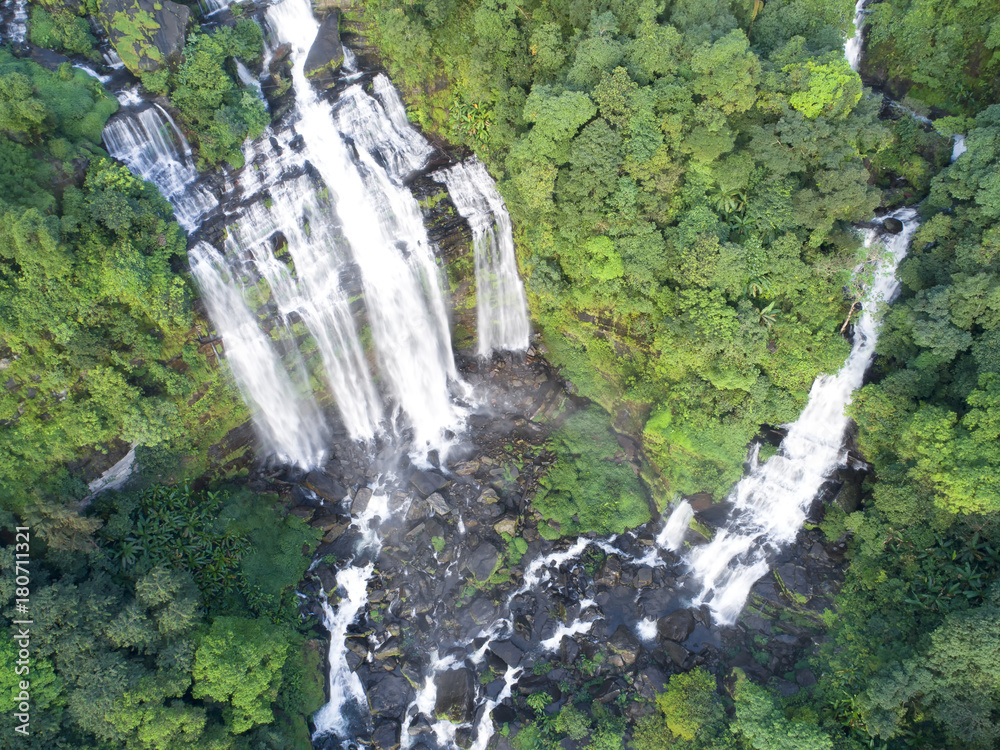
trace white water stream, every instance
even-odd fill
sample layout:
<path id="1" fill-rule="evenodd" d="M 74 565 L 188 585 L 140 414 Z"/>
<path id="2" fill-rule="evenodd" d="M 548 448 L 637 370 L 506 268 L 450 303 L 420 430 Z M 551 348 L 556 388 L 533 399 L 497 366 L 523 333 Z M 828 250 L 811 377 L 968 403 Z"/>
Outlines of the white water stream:
<path id="1" fill-rule="evenodd" d="M 854 25 L 854 35 L 845 42 L 845 55 L 852 70 L 858 72 L 862 55 L 863 43 L 863 21 L 865 12 L 864 7 L 868 0 L 857 0 L 855 8 Z"/>
<path id="2" fill-rule="evenodd" d="M 474 158 L 468 161 L 434 174 L 434 178 L 445 184 L 459 213 L 469 221 L 473 234 L 476 279 L 478 352 L 484 359 L 497 350 L 522 351 L 528 348 L 530 329 L 524 288 L 518 273 L 511 221 L 505 205 L 484 165 Z"/>
<path id="3" fill-rule="evenodd" d="M 109 153 L 126 164 L 135 173 L 156 185 L 162 194 L 173 206 L 178 223 L 189 231 L 195 230 L 204 215 L 218 205 L 218 199 L 204 186 L 197 184 L 199 175 L 194 165 L 192 150 L 180 130 L 166 112 L 155 104 L 138 112 L 128 111 L 114 116 L 107 124 L 103 132 L 104 143 Z"/>
<path id="4" fill-rule="evenodd" d="M 358 617 L 367 603 L 367 584 L 374 570 L 374 562 L 356 564 L 352 562 L 339 571 L 336 578 L 338 592 L 342 592 L 336 608 L 323 600 L 324 622 L 331 635 L 328 658 L 329 671 L 328 686 L 329 701 L 313 717 L 316 728 L 315 738 L 332 734 L 339 737 L 347 737 L 351 730 L 351 713 L 368 714 L 367 696 L 360 679 L 347 663 L 347 629 Z M 361 551 L 370 550 L 374 559 L 382 546 L 376 526 L 388 516 L 388 496 L 381 487 L 376 487 L 365 511 L 353 523 L 362 533 Z"/>
<path id="5" fill-rule="evenodd" d="M 790 426 L 777 454 L 758 466 L 736 485 L 729 498 L 734 507 L 726 527 L 720 530 L 710 544 L 696 548 L 687 559 L 701 590 L 693 604 L 708 603 L 717 623 L 728 624 L 736 620 L 754 583 L 769 570 L 769 558 L 783 546 L 793 541 L 804 523 L 810 505 L 835 469 L 846 464 L 845 435 L 849 420 L 844 412 L 873 357 L 884 303 L 889 303 L 899 288 L 894 271 L 904 256 L 918 224 L 916 211 L 905 207 L 889 215 L 903 222 L 903 232 L 878 239 L 870 229 L 864 243 L 883 241 L 892 258 L 879 264 L 871 287 L 865 292 L 863 312 L 854 330 L 854 347 L 838 375 L 819 375 L 812 387 L 807 405 L 797 421 Z"/>
<path id="6" fill-rule="evenodd" d="M 280 181 L 270 187 L 270 203 L 260 201 L 245 209 L 239 221 L 231 225 L 226 240 L 226 256 L 234 259 L 250 255 L 257 271 L 266 282 L 280 313 L 286 318 L 297 314 L 308 329 L 321 355 L 328 384 L 336 396 L 338 409 L 349 434 L 355 440 L 369 440 L 376 434 L 382 414 L 382 406 L 371 377 L 354 323 L 347 295 L 341 283 L 341 275 L 346 273 L 347 260 L 336 233 L 336 225 L 328 207 L 321 204 L 308 176 Z M 271 240 L 278 232 L 285 242 L 284 249 L 294 267 L 294 273 L 276 256 Z"/>

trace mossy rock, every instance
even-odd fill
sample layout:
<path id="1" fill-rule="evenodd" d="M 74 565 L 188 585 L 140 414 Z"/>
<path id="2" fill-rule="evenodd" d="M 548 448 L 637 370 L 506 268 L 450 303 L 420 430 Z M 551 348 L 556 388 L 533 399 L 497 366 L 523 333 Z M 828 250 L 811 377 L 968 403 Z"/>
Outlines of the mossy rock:
<path id="1" fill-rule="evenodd" d="M 136 75 L 153 72 L 173 61 L 179 61 L 185 42 L 185 35 L 190 16 L 190 9 L 186 6 L 167 0 L 99 0 L 99 17 L 117 53 L 129 70 Z"/>

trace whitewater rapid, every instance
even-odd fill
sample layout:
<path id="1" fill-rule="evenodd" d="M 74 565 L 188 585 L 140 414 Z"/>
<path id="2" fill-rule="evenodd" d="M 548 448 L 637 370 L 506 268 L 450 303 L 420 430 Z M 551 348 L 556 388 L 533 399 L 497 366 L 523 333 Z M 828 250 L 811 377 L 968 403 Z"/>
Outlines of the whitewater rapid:
<path id="1" fill-rule="evenodd" d="M 862 385 L 864 375 L 873 357 L 884 306 L 890 302 L 900 288 L 894 272 L 906 253 L 918 223 L 915 209 L 903 208 L 888 215 L 903 222 L 903 230 L 897 235 L 881 234 L 873 229 L 866 230 L 865 245 L 884 242 L 889 257 L 878 262 L 873 281 L 864 294 L 862 313 L 854 329 L 854 343 L 848 359 L 836 375 L 821 375 L 814 381 L 806 408 L 789 428 L 777 454 L 756 467 L 735 486 L 728 499 L 734 505 L 729 520 L 709 544 L 694 549 L 686 559 L 700 590 L 693 605 L 708 604 L 717 623 L 732 624 L 740 614 L 754 583 L 769 571 L 772 556 L 795 539 L 820 489 L 837 468 L 847 464 L 845 438 L 850 419 L 844 414 L 854 391 Z"/>

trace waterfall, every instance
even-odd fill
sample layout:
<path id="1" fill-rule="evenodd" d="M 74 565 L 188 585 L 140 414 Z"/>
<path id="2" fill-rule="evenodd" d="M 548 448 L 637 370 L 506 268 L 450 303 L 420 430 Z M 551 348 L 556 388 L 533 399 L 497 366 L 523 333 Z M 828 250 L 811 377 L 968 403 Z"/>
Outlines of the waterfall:
<path id="1" fill-rule="evenodd" d="M 243 85 L 255 91 L 258 98 L 263 102 L 266 109 L 269 108 L 266 98 L 264 96 L 261 83 L 246 67 L 238 58 L 235 61 L 238 76 Z"/>
<path id="2" fill-rule="evenodd" d="M 27 37 L 27 23 L 28 19 L 27 0 L 4 0 L 2 14 L 3 18 L 2 37 L 2 42 L 16 46 L 24 45 Z"/>
<path id="3" fill-rule="evenodd" d="M 303 140 L 303 153 L 327 186 L 342 224 L 340 228 L 359 271 L 382 375 L 396 403 L 414 431 L 414 449 L 417 454 L 432 449 L 446 451 L 454 432 L 461 426 L 465 412 L 452 401 L 452 387 L 462 387 L 454 362 L 439 267 L 435 261 L 416 200 L 402 184 L 402 169 L 415 161 L 412 152 L 415 133 L 401 134 L 392 119 L 372 108 L 378 102 L 356 85 L 346 88 L 333 108 L 322 99 L 304 75 L 304 61 L 319 28 L 307 0 L 286 0 L 267 9 L 267 19 L 279 41 L 291 43 L 297 118 L 294 127 Z M 359 121 L 374 132 L 359 132 Z"/>
<path id="4" fill-rule="evenodd" d="M 282 363 L 281 358 L 251 312 L 224 258 L 210 246 L 203 242 L 188 251 L 188 257 L 192 273 L 202 290 L 209 313 L 223 339 L 227 363 L 246 402 L 253 407 L 255 422 L 262 440 L 280 460 L 306 468 L 318 466 L 324 460 L 328 438 L 319 409 L 311 397 L 298 392 Z"/>
<path id="5" fill-rule="evenodd" d="M 524 288 L 518 273 L 510 218 L 505 205 L 484 165 L 474 158 L 468 161 L 434 174 L 434 178 L 445 184 L 453 202 L 461 215 L 469 221 L 473 234 L 476 280 L 478 351 L 480 357 L 488 357 L 496 350 L 524 351 L 528 348 L 530 330 Z"/>
<path id="6" fill-rule="evenodd" d="M 656 539 L 657 546 L 672 551 L 680 550 L 690 523 L 694 516 L 694 512 L 690 504 L 686 501 L 681 501 L 672 511 L 663 529 Z"/>
<path id="7" fill-rule="evenodd" d="M 967 151 L 965 140 L 965 135 L 961 134 L 956 134 L 954 137 L 954 143 L 952 153 L 950 159 L 950 163 L 954 163 L 961 155 Z"/>
<path id="8" fill-rule="evenodd" d="M 178 223 L 189 231 L 194 231 L 203 216 L 218 205 L 218 199 L 202 185 L 197 184 L 199 176 L 193 162 L 192 150 L 180 130 L 166 112 L 157 104 L 137 112 L 130 111 L 114 116 L 107 124 L 103 132 L 103 140 L 109 153 L 127 165 L 133 173 L 155 184 L 161 193 L 173 206 Z"/>
<path id="9" fill-rule="evenodd" d="M 378 74 L 373 81 L 373 91 L 377 98 L 370 97 L 358 86 L 350 86 L 337 101 L 336 114 L 337 126 L 343 136 L 350 140 L 355 146 L 368 154 L 384 167 L 393 182 L 400 185 L 409 174 L 420 169 L 426 162 L 433 150 L 429 143 L 407 123 L 404 106 L 385 74 Z"/>
<path id="10" fill-rule="evenodd" d="M 858 73 L 861 61 L 863 42 L 863 33 L 862 29 L 865 11 L 864 8 L 867 0 L 857 0 L 855 8 L 854 25 L 854 35 L 845 42 L 845 55 L 852 70 Z"/>
<path id="11" fill-rule="evenodd" d="M 726 527 L 720 530 L 712 542 L 693 551 L 688 560 L 693 577 L 702 586 L 694 604 L 708 603 L 718 623 L 730 624 L 738 617 L 754 583 L 769 570 L 769 558 L 774 552 L 794 540 L 804 522 L 810 505 L 835 469 L 846 464 L 844 441 L 849 422 L 844 412 L 873 357 L 883 305 L 891 301 L 899 286 L 894 270 L 905 255 L 912 236 L 918 225 L 916 210 L 904 208 L 889 215 L 904 222 L 903 232 L 878 240 L 871 229 L 866 236 L 866 247 L 874 241 L 883 241 L 892 259 L 879 263 L 872 286 L 865 293 L 863 312 L 854 330 L 854 346 L 838 375 L 819 375 L 812 387 L 807 405 L 797 421 L 790 426 L 777 454 L 758 466 L 738 483 L 729 497 L 734 507 Z"/>
<path id="12" fill-rule="evenodd" d="M 348 432 L 353 439 L 366 440 L 373 438 L 381 419 L 382 407 L 371 378 L 351 313 L 349 301 L 341 283 L 346 261 L 336 234 L 336 224 L 328 208 L 320 204 L 310 179 L 305 175 L 277 183 L 270 188 L 270 205 L 260 200 L 244 210 L 239 222 L 230 225 L 226 243 L 227 257 L 240 258 L 249 254 L 257 271 L 267 283 L 279 312 L 286 318 L 297 314 L 307 327 L 321 354 L 326 378 Z M 271 239 L 279 234 L 283 239 L 294 273 L 275 256 Z"/>

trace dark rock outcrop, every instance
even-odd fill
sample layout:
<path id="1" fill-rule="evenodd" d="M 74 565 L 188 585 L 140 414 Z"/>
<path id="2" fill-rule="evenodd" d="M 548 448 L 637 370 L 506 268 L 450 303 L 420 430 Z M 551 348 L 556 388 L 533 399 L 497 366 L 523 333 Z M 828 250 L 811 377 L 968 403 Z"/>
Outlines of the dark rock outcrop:
<path id="1" fill-rule="evenodd" d="M 624 665 L 629 666 L 635 663 L 641 648 L 641 643 L 625 624 L 619 626 L 609 640 L 608 644 L 611 650 L 622 658 Z"/>
<path id="2" fill-rule="evenodd" d="M 373 746 L 379 750 L 397 750 L 400 744 L 400 725 L 397 721 L 387 720 L 379 723 L 376 727 L 372 736 Z"/>
<path id="3" fill-rule="evenodd" d="M 320 471 L 313 471 L 306 475 L 304 483 L 307 488 L 325 500 L 332 503 L 336 503 L 343 499 L 347 495 L 347 491 L 345 487 L 337 481 Z"/>
<path id="4" fill-rule="evenodd" d="M 99 4 L 99 17 L 117 53 L 130 71 L 135 74 L 155 71 L 171 62 L 179 60 L 185 41 L 185 34 L 191 13 L 187 6 L 168 0 L 102 0 Z"/>
<path id="5" fill-rule="evenodd" d="M 492 543 L 484 541 L 479 544 L 472 552 L 465 566 L 475 578 L 480 581 L 485 581 L 489 578 L 496 568 L 500 558 L 500 552 Z"/>
<path id="6" fill-rule="evenodd" d="M 449 485 L 449 480 L 437 472 L 431 471 L 417 471 L 410 477 L 410 481 L 423 495 L 427 496 L 439 491 Z"/>
<path id="7" fill-rule="evenodd" d="M 468 668 L 460 668 L 439 673 L 436 677 L 437 694 L 434 711 L 437 717 L 445 716 L 450 721 L 457 724 L 465 723 L 471 720 L 475 692 L 473 674 Z"/>
<path id="8" fill-rule="evenodd" d="M 369 689 L 368 696 L 372 714 L 393 718 L 400 716 L 413 697 L 413 690 L 406 678 L 400 675 L 390 673 L 385 676 Z"/>
<path id="9" fill-rule="evenodd" d="M 893 234 L 899 234 L 903 229 L 903 223 L 898 219 L 891 217 L 884 220 L 883 225 L 886 232 Z"/>
<path id="10" fill-rule="evenodd" d="M 340 40 L 339 25 L 340 13 L 336 9 L 324 19 L 314 42 L 308 53 L 305 63 L 304 70 L 306 76 L 322 88 L 328 88 L 335 84 L 335 73 L 344 61 L 344 51 Z"/>
<path id="11" fill-rule="evenodd" d="M 658 633 L 663 638 L 679 643 L 684 641 L 690 636 L 694 629 L 695 624 L 693 615 L 690 611 L 685 609 L 676 611 L 660 619 L 657 624 Z"/>

